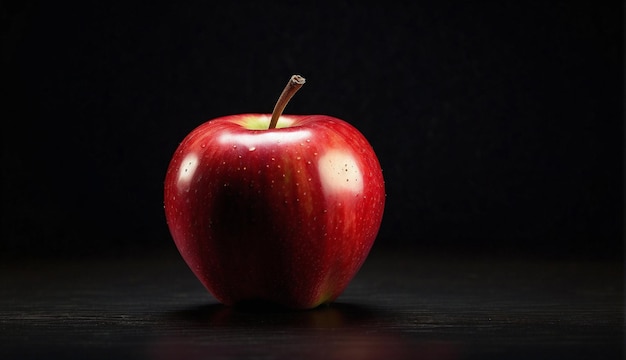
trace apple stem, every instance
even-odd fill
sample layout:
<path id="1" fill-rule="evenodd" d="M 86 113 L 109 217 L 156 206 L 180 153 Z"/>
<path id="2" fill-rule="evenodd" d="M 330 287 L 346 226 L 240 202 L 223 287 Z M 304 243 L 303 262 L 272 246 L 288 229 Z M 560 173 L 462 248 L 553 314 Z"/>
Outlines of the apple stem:
<path id="1" fill-rule="evenodd" d="M 302 86 L 305 82 L 305 78 L 299 75 L 293 75 L 290 79 L 277 101 L 275 105 L 269 125 L 269 129 L 274 129 L 287 104 L 293 96 Z"/>

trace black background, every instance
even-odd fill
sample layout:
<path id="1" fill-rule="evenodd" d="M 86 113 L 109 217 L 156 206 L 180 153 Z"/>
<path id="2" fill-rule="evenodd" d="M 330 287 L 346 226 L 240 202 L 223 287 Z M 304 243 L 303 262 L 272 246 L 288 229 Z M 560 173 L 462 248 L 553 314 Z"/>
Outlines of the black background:
<path id="1" fill-rule="evenodd" d="M 366 3 L 336 1 L 331 4 L 288 5 L 277 2 L 200 1 L 196 2 L 2 2 L 2 72 L 5 104 L 2 108 L 2 237 L 0 251 L 7 256 L 55 256 L 133 255 L 162 250 L 175 251 L 166 226 L 162 206 L 162 184 L 169 159 L 183 137 L 202 122 L 218 116 L 249 112 L 270 112 L 288 77 L 297 72 L 308 80 L 285 112 L 329 114 L 347 120 L 364 133 L 378 154 L 384 171 L 388 195 L 385 215 L 376 248 L 415 249 L 423 253 L 524 254 L 529 256 L 611 258 L 623 256 L 623 6 L 622 2 L 514 1 L 455 2 L 451 1 Z"/>

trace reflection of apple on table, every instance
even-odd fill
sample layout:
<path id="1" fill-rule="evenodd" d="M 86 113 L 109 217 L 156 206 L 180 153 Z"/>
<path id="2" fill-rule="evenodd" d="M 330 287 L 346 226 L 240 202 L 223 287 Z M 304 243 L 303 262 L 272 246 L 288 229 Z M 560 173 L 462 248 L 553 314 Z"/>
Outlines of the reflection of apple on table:
<path id="1" fill-rule="evenodd" d="M 422 334 L 422 340 L 408 337 L 396 328 L 398 323 L 389 320 L 406 314 L 391 312 L 385 309 L 339 302 L 335 302 L 329 305 L 306 311 L 292 311 L 279 308 L 243 308 L 214 304 L 206 304 L 195 307 L 188 307 L 168 314 L 166 325 L 179 330 L 175 332 L 164 332 L 170 336 L 158 337 L 149 342 L 145 352 L 146 358 L 156 360 L 186 358 L 194 359 L 217 358 L 339 359 L 344 360 L 395 359 L 455 360 L 461 358 L 463 348 L 456 343 L 442 339 L 434 339 L 427 334 Z"/>
<path id="2" fill-rule="evenodd" d="M 166 175 L 164 196 L 166 217 L 171 234 L 183 258 L 205 287 L 220 301 L 229 305 L 250 302 L 268 302 L 294 308 L 311 308 L 335 300 L 346 287 L 366 258 L 375 239 L 382 219 L 385 197 L 384 182 L 379 162 L 370 144 L 358 130 L 340 119 L 323 115 L 281 115 L 288 101 L 304 82 L 304 78 L 294 75 L 281 95 L 272 114 L 246 114 L 221 117 L 202 124 L 187 135 L 174 154 Z"/>

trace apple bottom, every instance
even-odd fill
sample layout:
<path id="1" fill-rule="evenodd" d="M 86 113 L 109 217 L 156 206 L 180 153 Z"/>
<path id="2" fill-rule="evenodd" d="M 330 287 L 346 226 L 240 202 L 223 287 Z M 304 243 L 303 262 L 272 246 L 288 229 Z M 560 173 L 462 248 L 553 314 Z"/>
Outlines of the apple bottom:
<path id="1" fill-rule="evenodd" d="M 236 183 L 231 185 L 232 191 L 215 192 L 214 205 L 205 209 L 221 209 L 212 214 L 189 214 L 191 219 L 195 216 L 212 218 L 205 231 L 196 231 L 204 241 L 186 241 L 177 244 L 181 253 L 196 276 L 217 300 L 227 305 L 238 306 L 271 303 L 291 308 L 306 309 L 334 301 L 344 290 L 363 263 L 371 247 L 371 228 L 349 221 L 356 214 L 367 211 L 357 199 L 327 199 L 324 208 L 306 215 L 307 209 L 297 204 L 270 202 L 253 191 L 254 196 L 243 196 Z M 284 223 L 284 214 L 291 214 L 288 223 Z M 364 239 L 355 243 L 353 238 Z M 199 220 L 190 223 L 201 224 Z M 347 237 L 346 230 L 352 235 Z"/>

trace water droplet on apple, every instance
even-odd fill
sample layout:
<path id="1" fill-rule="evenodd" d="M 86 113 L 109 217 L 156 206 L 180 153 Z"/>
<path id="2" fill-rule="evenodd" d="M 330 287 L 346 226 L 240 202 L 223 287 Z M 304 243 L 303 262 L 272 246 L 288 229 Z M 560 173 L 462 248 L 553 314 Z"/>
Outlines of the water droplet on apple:
<path id="1" fill-rule="evenodd" d="M 307 164 L 310 165 L 311 165 L 311 161 L 307 161 Z"/>
<path id="2" fill-rule="evenodd" d="M 312 141 L 310 139 L 306 139 L 306 142 L 309 143 Z"/>
<path id="3" fill-rule="evenodd" d="M 233 145 L 233 147 L 232 145 L 233 149 L 237 149 L 237 145 Z"/>
<path id="4" fill-rule="evenodd" d="M 251 152 L 256 150 L 256 147 L 252 146 L 251 148 L 250 146 L 248 150 Z"/>
<path id="5" fill-rule="evenodd" d="M 296 157 L 297 160 L 301 160 L 301 157 L 299 156 Z"/>
<path id="6" fill-rule="evenodd" d="M 311 178 L 306 179 L 310 182 L 311 180 L 312 182 L 312 178 Z"/>
<path id="7" fill-rule="evenodd" d="M 206 146 L 206 144 L 201 144 L 201 148 L 205 148 Z"/>

